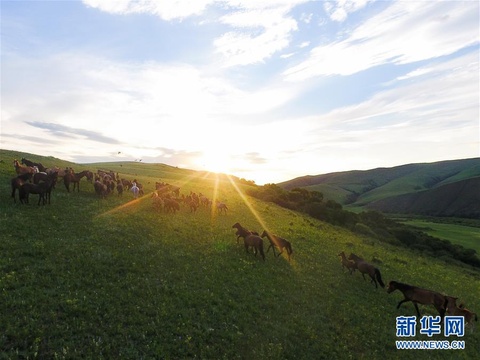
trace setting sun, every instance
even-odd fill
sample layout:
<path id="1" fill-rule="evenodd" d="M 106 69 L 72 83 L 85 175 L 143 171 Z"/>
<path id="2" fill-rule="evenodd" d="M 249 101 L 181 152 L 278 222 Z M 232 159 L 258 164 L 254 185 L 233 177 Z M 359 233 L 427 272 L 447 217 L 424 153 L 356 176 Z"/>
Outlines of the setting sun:
<path id="1" fill-rule="evenodd" d="M 211 172 L 220 173 L 230 173 L 232 168 L 232 161 L 231 156 L 221 151 L 211 151 L 203 153 L 205 154 L 200 158 L 199 165 L 207 171 Z"/>

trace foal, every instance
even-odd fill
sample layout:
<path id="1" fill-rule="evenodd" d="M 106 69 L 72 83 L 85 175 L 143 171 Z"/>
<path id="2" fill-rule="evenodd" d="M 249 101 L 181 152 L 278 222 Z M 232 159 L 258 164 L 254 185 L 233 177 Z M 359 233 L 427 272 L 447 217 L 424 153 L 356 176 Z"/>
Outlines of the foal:
<path id="1" fill-rule="evenodd" d="M 237 245 L 241 237 L 245 239 L 247 236 L 252 235 L 259 235 L 257 232 L 248 230 L 239 223 L 237 222 L 231 227 L 237 229 L 235 235 L 237 235 Z"/>
<path id="2" fill-rule="evenodd" d="M 351 275 L 357 268 L 357 267 L 354 261 L 348 260 L 344 252 L 345 251 L 343 251 L 336 255 L 341 257 L 342 268 L 346 268 L 349 272 Z"/>
<path id="3" fill-rule="evenodd" d="M 456 304 L 457 297 L 447 296 L 446 295 L 447 303 L 446 308 L 446 312 L 448 315 L 459 316 L 463 316 L 465 320 L 465 324 L 470 325 L 471 325 L 471 329 L 473 333 L 475 325 L 473 321 L 478 321 L 478 319 L 477 314 L 465 308 L 462 305 L 458 306 Z"/>

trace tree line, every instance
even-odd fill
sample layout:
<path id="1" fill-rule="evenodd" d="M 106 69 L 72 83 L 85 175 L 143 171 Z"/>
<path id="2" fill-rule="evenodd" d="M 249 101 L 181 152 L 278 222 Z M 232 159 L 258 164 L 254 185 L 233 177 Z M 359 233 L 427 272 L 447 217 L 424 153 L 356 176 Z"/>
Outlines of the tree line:
<path id="1" fill-rule="evenodd" d="M 357 213 L 345 210 L 341 204 L 330 199 L 326 200 L 321 192 L 308 190 L 303 188 L 295 188 L 291 190 L 286 190 L 275 184 L 268 184 L 261 186 L 249 187 L 247 194 L 267 202 L 272 202 L 282 207 L 304 213 L 322 221 L 346 228 L 358 234 L 396 245 L 407 247 L 421 252 L 448 260 L 453 259 L 475 267 L 480 267 L 480 261 L 475 250 L 466 248 L 460 245 L 453 244 L 449 241 L 433 237 L 419 230 L 389 218 L 376 211 L 368 211 Z"/>

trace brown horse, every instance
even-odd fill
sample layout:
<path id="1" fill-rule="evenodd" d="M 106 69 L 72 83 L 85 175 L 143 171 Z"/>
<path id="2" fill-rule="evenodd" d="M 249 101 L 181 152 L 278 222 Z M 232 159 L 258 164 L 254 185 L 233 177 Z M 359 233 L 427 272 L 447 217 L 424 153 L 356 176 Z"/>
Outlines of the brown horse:
<path id="1" fill-rule="evenodd" d="M 11 195 L 14 199 L 14 203 L 16 203 L 16 199 L 15 194 L 17 189 L 20 191 L 21 186 L 31 179 L 33 174 L 31 173 L 26 173 L 11 179 L 11 186 L 12 190 Z"/>
<path id="2" fill-rule="evenodd" d="M 235 235 L 237 235 L 237 245 L 238 243 L 240 238 L 241 238 L 245 239 L 247 236 L 252 235 L 259 235 L 259 233 L 254 231 L 251 231 L 242 226 L 241 224 L 237 222 L 231 227 L 237 229 Z"/>
<path id="3" fill-rule="evenodd" d="M 357 267 L 354 261 L 348 260 L 344 252 L 345 251 L 343 251 L 336 255 L 341 257 L 342 268 L 346 268 L 349 272 L 351 275 L 357 268 Z"/>
<path id="4" fill-rule="evenodd" d="M 445 314 L 447 305 L 447 300 L 446 296 L 434 291 L 428 290 L 414 286 L 402 283 L 395 281 L 390 281 L 387 287 L 387 293 L 390 293 L 396 290 L 398 290 L 402 292 L 405 298 L 399 302 L 397 306 L 397 310 L 402 305 L 400 304 L 410 301 L 414 304 L 418 317 L 420 317 L 419 309 L 417 304 L 432 305 L 436 308 L 440 315 L 443 320 Z"/>
<path id="5" fill-rule="evenodd" d="M 175 200 L 170 198 L 166 198 L 165 200 L 164 198 L 164 209 L 165 213 L 173 212 L 174 214 L 177 213 L 175 212 L 180 210 L 180 204 Z"/>
<path id="6" fill-rule="evenodd" d="M 223 212 L 226 216 L 228 208 L 226 204 L 222 202 L 218 202 L 216 205 L 216 207 L 220 214 Z"/>
<path id="7" fill-rule="evenodd" d="M 92 175 L 93 176 L 91 172 L 87 170 L 85 170 L 77 174 L 75 174 L 72 170 L 64 175 L 64 183 L 66 188 L 69 193 L 70 191 L 70 184 L 73 183 L 73 190 L 74 192 L 76 187 L 77 188 L 77 192 L 79 192 L 79 185 L 81 178 L 85 177 L 86 176 L 88 180 L 88 176 Z"/>
<path id="8" fill-rule="evenodd" d="M 271 247 L 273 249 L 274 257 L 275 255 L 275 247 L 276 247 L 281 251 L 275 256 L 279 257 L 283 252 L 285 248 L 286 250 L 288 255 L 288 259 L 290 262 L 290 257 L 293 252 L 290 242 L 265 230 L 264 230 L 261 236 L 262 238 L 267 237 L 269 240 L 270 244 L 267 250 L 267 254 Z"/>
<path id="9" fill-rule="evenodd" d="M 461 305 L 457 306 L 456 303 L 457 298 L 450 296 L 446 296 L 447 301 L 446 310 L 446 314 L 454 316 L 463 316 L 465 321 L 465 325 L 470 325 L 473 332 L 475 326 L 474 321 L 478 321 L 477 314 L 465 308 Z"/>
<path id="10" fill-rule="evenodd" d="M 33 167 L 20 165 L 20 164 L 17 159 L 14 159 L 13 165 L 14 165 L 16 173 L 19 175 L 25 174 L 28 173 L 34 174 L 35 173 L 35 169 Z"/>
<path id="11" fill-rule="evenodd" d="M 357 269 L 362 273 L 362 277 L 363 277 L 365 281 L 365 274 L 369 275 L 371 279 L 371 282 L 373 282 L 377 289 L 377 280 L 380 285 L 383 289 L 386 285 L 383 283 L 379 269 L 374 266 L 358 256 L 352 253 L 351 253 L 348 258 L 349 260 L 353 260 L 355 264 Z"/>
<path id="12" fill-rule="evenodd" d="M 103 198 L 105 198 L 108 193 L 108 190 L 106 185 L 105 185 L 98 180 L 94 182 L 94 187 L 95 193 Z"/>
<path id="13" fill-rule="evenodd" d="M 251 245 L 254 249 L 255 256 L 257 256 L 257 252 L 260 252 L 264 262 L 265 260 L 265 256 L 263 248 L 263 240 L 260 236 L 256 235 L 248 235 L 244 240 L 245 249 L 248 254 L 248 249 Z"/>

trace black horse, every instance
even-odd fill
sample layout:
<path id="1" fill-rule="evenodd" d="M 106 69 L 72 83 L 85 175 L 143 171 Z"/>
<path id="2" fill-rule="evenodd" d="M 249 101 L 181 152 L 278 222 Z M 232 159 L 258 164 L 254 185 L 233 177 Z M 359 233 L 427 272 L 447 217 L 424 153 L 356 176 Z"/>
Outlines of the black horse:
<path id="1" fill-rule="evenodd" d="M 32 167 L 37 167 L 40 173 L 41 172 L 46 172 L 46 169 L 41 163 L 33 162 L 24 158 L 22 158 L 21 161 L 22 164 Z"/>

